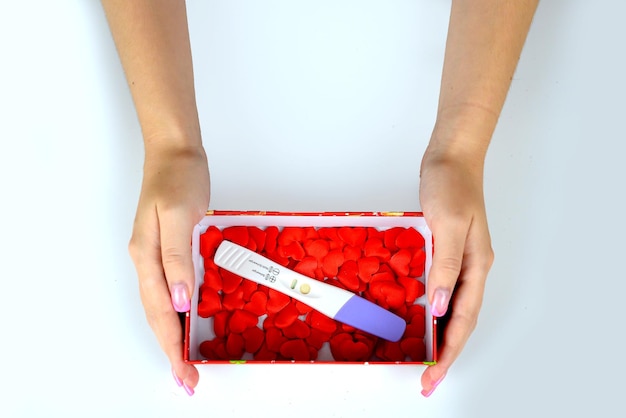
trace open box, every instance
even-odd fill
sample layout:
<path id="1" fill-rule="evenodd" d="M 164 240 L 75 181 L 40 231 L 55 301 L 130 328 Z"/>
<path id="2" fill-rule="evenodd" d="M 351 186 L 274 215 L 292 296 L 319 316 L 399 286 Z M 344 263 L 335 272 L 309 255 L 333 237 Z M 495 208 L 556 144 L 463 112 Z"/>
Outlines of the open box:
<path id="1" fill-rule="evenodd" d="M 194 229 L 192 239 L 192 251 L 195 274 L 195 284 L 190 311 L 185 317 L 184 360 L 190 363 L 308 363 L 431 364 L 437 361 L 437 319 L 430 314 L 425 288 L 432 260 L 433 238 L 420 212 L 337 213 L 299 213 L 210 211 Z M 338 266 L 340 273 L 333 277 L 328 273 L 326 256 L 319 256 L 316 272 L 304 275 L 329 282 L 363 297 L 402 317 L 407 323 L 406 332 L 398 342 L 387 341 L 328 318 L 290 298 L 289 306 L 271 309 L 269 301 L 277 294 L 263 286 L 241 278 L 236 290 L 231 283 L 228 290 L 224 286 L 228 278 L 232 284 L 232 277 L 214 264 L 215 247 L 207 251 L 207 232 L 215 233 L 222 237 L 244 229 L 254 232 L 264 231 L 260 244 L 255 244 L 251 236 L 240 244 L 252 250 L 258 248 L 263 255 L 303 274 L 303 265 L 312 259 L 307 244 L 328 242 L 328 251 L 345 254 L 345 270 Z M 273 253 L 269 253 L 270 243 L 263 254 L 263 243 L 269 242 L 270 232 L 277 230 L 281 233 L 304 231 L 295 247 L 308 249 L 300 255 L 287 255 L 287 245 L 280 247 L 281 237 L 275 238 Z M 378 269 L 365 279 L 351 284 L 345 280 L 347 267 L 364 265 L 375 258 L 379 258 Z M 256 311 L 258 321 L 252 326 L 233 325 L 235 316 L 249 318 L 250 314 L 244 308 L 256 296 L 265 302 L 266 311 Z M 412 254 L 411 269 L 412 277 L 403 270 L 405 265 L 397 266 L 401 255 Z M 389 248 L 388 255 L 372 255 L 373 244 L 380 241 Z M 404 289 L 402 305 L 386 288 Z M 208 314 L 206 307 L 210 295 L 216 305 Z M 290 320 L 286 312 L 288 308 L 296 312 Z M 423 257 L 423 265 L 419 267 L 418 256 Z M 419 239 L 412 239 L 415 231 L 419 233 Z M 366 277 L 360 269 L 357 276 Z M 404 230 L 403 239 L 397 238 Z"/>

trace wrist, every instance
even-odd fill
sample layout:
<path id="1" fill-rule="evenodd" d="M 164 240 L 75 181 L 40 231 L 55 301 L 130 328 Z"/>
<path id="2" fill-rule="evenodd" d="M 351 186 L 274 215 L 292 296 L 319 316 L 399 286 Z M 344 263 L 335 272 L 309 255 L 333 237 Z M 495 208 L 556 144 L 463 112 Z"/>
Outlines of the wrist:
<path id="1" fill-rule="evenodd" d="M 423 158 L 422 165 L 437 162 L 448 162 L 465 166 L 473 169 L 471 171 L 482 170 L 490 141 L 498 119 L 498 115 L 489 109 L 476 105 L 459 105 L 454 107 L 440 108 L 430 141 Z"/>

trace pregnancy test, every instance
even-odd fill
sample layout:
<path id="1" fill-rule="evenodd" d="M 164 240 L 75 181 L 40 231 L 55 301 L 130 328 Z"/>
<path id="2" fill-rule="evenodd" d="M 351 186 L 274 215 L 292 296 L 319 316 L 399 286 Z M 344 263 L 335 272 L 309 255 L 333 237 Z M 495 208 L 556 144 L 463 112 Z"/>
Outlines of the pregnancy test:
<path id="1" fill-rule="evenodd" d="M 399 340 L 404 333 L 406 326 L 405 320 L 385 309 L 353 293 L 335 286 L 310 278 L 276 263 L 259 254 L 225 239 L 217 248 L 214 260 L 216 265 L 242 277 L 281 292 L 311 307 L 321 313 L 331 318 L 381 338 L 394 342 Z"/>

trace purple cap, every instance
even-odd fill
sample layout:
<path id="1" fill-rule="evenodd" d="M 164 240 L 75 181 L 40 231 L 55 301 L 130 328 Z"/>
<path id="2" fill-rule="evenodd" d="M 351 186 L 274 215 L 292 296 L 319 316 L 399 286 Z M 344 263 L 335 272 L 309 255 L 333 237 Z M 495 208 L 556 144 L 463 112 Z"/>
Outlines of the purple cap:
<path id="1" fill-rule="evenodd" d="M 406 328 L 406 321 L 400 317 L 361 297 L 354 295 L 343 305 L 334 317 L 334 319 L 381 338 L 394 342 L 398 341 L 404 333 Z"/>

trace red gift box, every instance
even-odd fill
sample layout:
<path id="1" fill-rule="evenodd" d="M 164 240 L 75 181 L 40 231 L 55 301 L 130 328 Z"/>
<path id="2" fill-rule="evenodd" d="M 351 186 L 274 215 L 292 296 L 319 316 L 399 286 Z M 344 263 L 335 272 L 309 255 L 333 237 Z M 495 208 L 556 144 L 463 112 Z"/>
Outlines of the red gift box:
<path id="1" fill-rule="evenodd" d="M 295 362 L 395 364 L 431 364 L 437 361 L 437 319 L 430 314 L 425 288 L 432 260 L 433 243 L 431 234 L 420 212 L 310 213 L 209 211 L 206 217 L 193 229 L 192 250 L 195 273 L 195 284 L 190 311 L 185 316 L 184 361 L 195 364 L 210 363 L 258 363 Z M 215 265 L 213 258 L 216 249 L 222 240 L 229 240 L 260 254 L 276 263 L 304 275 L 350 291 L 403 318 L 406 322 L 406 330 L 397 342 L 388 341 L 330 318 L 280 292 L 242 278 Z"/>

